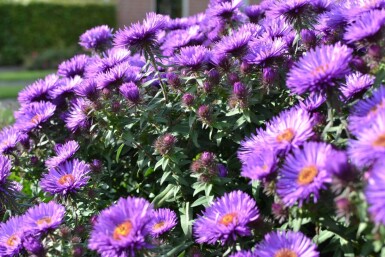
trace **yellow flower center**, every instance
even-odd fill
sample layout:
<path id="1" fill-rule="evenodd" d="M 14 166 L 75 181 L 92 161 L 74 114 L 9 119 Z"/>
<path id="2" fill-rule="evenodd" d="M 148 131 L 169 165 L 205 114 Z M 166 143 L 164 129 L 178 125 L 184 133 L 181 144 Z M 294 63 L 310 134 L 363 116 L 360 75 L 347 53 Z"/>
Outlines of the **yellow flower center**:
<path id="1" fill-rule="evenodd" d="M 35 222 L 39 225 L 47 224 L 50 224 L 52 221 L 51 217 L 44 217 L 40 219 Z"/>
<path id="2" fill-rule="evenodd" d="M 12 247 L 16 245 L 19 238 L 17 237 L 19 236 L 13 235 L 11 237 L 10 236 L 6 242 L 6 244 Z"/>
<path id="3" fill-rule="evenodd" d="M 325 64 L 323 64 L 317 67 L 312 71 L 312 75 L 316 75 L 320 73 L 325 73 L 329 68 L 329 64 L 327 63 Z"/>
<path id="4" fill-rule="evenodd" d="M 235 213 L 230 213 L 225 215 L 220 219 L 219 223 L 223 225 L 227 226 L 235 221 L 236 223 L 237 221 L 237 214 Z"/>
<path id="5" fill-rule="evenodd" d="M 37 124 L 41 121 L 40 120 L 41 116 L 38 114 L 36 114 L 31 120 L 32 123 Z"/>
<path id="6" fill-rule="evenodd" d="M 311 183 L 317 175 L 318 174 L 318 170 L 316 166 L 314 165 L 310 165 L 305 167 L 299 172 L 299 174 L 297 179 L 297 183 L 300 185 L 307 185 Z"/>
<path id="7" fill-rule="evenodd" d="M 122 223 L 115 228 L 113 234 L 113 239 L 118 240 L 119 240 L 123 237 L 125 237 L 129 235 L 133 227 L 131 222 L 130 221 L 126 221 Z"/>
<path id="8" fill-rule="evenodd" d="M 289 129 L 286 129 L 276 137 L 276 140 L 279 142 L 287 141 L 288 142 L 292 141 L 292 140 L 294 137 L 294 131 L 292 129 L 288 128 Z"/>
<path id="9" fill-rule="evenodd" d="M 62 185 L 66 184 L 70 184 L 74 183 L 75 179 L 73 175 L 71 174 L 67 174 L 65 175 L 64 175 L 61 177 L 60 178 L 58 181 L 59 184 Z"/>
<path id="10" fill-rule="evenodd" d="M 385 133 L 383 134 L 382 134 L 374 141 L 372 145 L 376 147 L 385 147 Z"/>
<path id="11" fill-rule="evenodd" d="M 281 249 L 275 253 L 274 257 L 298 257 L 297 253 L 292 250 L 285 248 L 283 249 Z"/>
<path id="12" fill-rule="evenodd" d="M 156 230 L 160 229 L 161 228 L 166 224 L 164 223 L 166 222 L 162 221 L 160 222 L 159 222 L 155 224 L 154 223 L 153 229 Z"/>

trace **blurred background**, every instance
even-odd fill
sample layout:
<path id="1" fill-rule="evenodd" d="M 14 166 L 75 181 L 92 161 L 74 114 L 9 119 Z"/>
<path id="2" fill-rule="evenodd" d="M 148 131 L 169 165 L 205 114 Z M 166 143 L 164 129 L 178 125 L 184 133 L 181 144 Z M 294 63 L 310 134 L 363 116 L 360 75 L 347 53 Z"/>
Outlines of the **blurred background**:
<path id="1" fill-rule="evenodd" d="M 53 73 L 61 62 L 83 51 L 78 44 L 79 36 L 87 30 L 96 26 L 105 24 L 116 30 L 124 26 L 143 19 L 146 13 L 152 11 L 163 14 L 168 14 L 173 18 L 193 15 L 204 11 L 208 4 L 209 0 L 0 0 L 0 128 L 13 121 L 13 110 L 17 107 L 16 98 L 19 91 L 39 78 L 44 78 L 48 73 Z M 260 0 L 244 0 L 246 4 L 256 4 Z"/>

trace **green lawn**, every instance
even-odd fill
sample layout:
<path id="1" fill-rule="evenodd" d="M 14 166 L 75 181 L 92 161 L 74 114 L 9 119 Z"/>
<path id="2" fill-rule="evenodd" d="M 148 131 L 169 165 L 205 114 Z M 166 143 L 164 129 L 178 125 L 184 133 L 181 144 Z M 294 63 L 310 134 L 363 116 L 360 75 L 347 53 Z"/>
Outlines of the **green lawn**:
<path id="1" fill-rule="evenodd" d="M 42 78 L 51 73 L 55 73 L 55 71 L 51 70 L 30 71 L 25 71 L 23 70 L 21 71 L 8 71 L 0 72 L 0 82 L 13 81 L 33 81 Z"/>
<path id="2" fill-rule="evenodd" d="M 18 92 L 26 86 L 27 85 L 15 85 L 9 86 L 5 85 L 7 86 L 0 86 L 0 99 L 5 99 L 16 98 L 18 94 Z"/>

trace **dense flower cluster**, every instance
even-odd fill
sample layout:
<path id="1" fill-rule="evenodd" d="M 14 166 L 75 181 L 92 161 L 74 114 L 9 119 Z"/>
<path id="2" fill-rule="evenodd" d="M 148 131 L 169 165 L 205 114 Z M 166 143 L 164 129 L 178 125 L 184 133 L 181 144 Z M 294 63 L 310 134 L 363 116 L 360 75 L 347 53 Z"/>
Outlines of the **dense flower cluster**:
<path id="1" fill-rule="evenodd" d="M 80 36 L 79 43 L 87 52 L 63 61 L 56 72 L 29 85 L 18 94 L 20 108 L 14 113 L 15 123 L 0 130 L 0 139 L 0 256 L 94 256 L 117 257 L 152 256 L 308 257 L 329 256 L 332 248 L 335 256 L 379 256 L 385 247 L 385 162 L 385 89 L 384 82 L 385 2 L 381 0 L 366 1 L 292 0 L 264 0 L 258 5 L 246 6 L 242 0 L 210 0 L 206 11 L 194 16 L 175 19 L 150 12 L 143 21 L 117 30 L 104 25 L 92 28 Z"/>

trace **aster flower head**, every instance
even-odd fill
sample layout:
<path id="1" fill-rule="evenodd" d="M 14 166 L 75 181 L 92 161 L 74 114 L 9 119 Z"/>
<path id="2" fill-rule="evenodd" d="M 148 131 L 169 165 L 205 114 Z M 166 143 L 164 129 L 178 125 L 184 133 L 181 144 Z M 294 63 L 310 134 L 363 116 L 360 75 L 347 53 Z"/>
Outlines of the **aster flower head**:
<path id="1" fill-rule="evenodd" d="M 195 221 L 193 225 L 193 231 L 197 243 L 202 243 L 215 244 L 219 241 L 223 246 L 224 244 L 236 241 L 238 236 L 247 236 L 251 235 L 250 223 L 258 219 L 259 215 L 259 211 L 254 200 L 246 193 L 239 191 L 233 191 L 226 194 L 220 198 L 215 200 L 211 206 L 207 207 L 199 217 Z"/>
<path id="2" fill-rule="evenodd" d="M 307 98 L 299 103 L 300 107 L 305 110 L 310 112 L 314 111 L 319 107 L 326 101 L 326 97 L 324 94 L 320 93 L 311 93 Z"/>
<path id="3" fill-rule="evenodd" d="M 21 252 L 22 248 L 22 239 L 24 231 L 23 226 L 24 222 L 24 218 L 20 216 L 16 216 L 11 218 L 5 223 L 0 223 L 0 256 L 16 256 Z"/>
<path id="4" fill-rule="evenodd" d="M 127 198 L 120 198 L 116 204 L 101 212 L 92 230 L 88 244 L 89 249 L 94 250 L 103 256 L 135 256 L 135 252 L 149 247 L 149 245 L 146 241 L 146 238 L 151 232 L 148 225 L 153 219 L 152 206 L 148 201 L 142 198 L 129 197 Z"/>
<path id="5" fill-rule="evenodd" d="M 10 174 L 11 166 L 11 161 L 6 157 L 2 155 L 0 155 L 0 185 L 4 184 L 5 183 L 7 179 Z"/>
<path id="6" fill-rule="evenodd" d="M 31 254 L 37 256 L 43 256 L 45 253 L 44 247 L 41 241 L 41 240 L 40 236 L 34 235 L 34 233 L 30 233 L 25 233 L 22 240 L 24 249 L 28 251 Z"/>
<path id="7" fill-rule="evenodd" d="M 261 38 L 250 43 L 248 52 L 244 58 L 247 63 L 252 64 L 267 66 L 275 60 L 282 58 L 287 51 L 287 44 L 282 38 L 278 38 L 273 40 L 269 38 Z"/>
<path id="8" fill-rule="evenodd" d="M 152 12 L 146 14 L 146 18 L 141 25 L 138 21 L 138 23 L 133 24 L 128 28 L 126 27 L 116 32 L 114 39 L 114 45 L 118 47 L 125 47 L 140 51 L 153 48 L 157 43 L 157 35 L 162 29 L 166 28 L 168 21 L 167 16 L 160 15 Z"/>
<path id="9" fill-rule="evenodd" d="M 353 23 L 346 27 L 346 31 L 344 35 L 344 39 L 349 43 L 353 43 L 359 41 L 365 40 L 372 41 L 376 41 L 379 34 L 385 23 L 385 10 L 371 10 L 373 11 L 366 12 L 359 16 L 359 18 Z"/>
<path id="10" fill-rule="evenodd" d="M 83 80 L 80 76 L 76 75 L 75 77 L 63 79 L 61 83 L 56 87 L 50 91 L 49 96 L 50 94 L 51 99 L 59 100 L 59 101 L 66 97 L 73 95 L 76 88 L 81 84 Z"/>
<path id="11" fill-rule="evenodd" d="M 17 144 L 22 138 L 22 132 L 12 126 L 8 127 L 4 127 L 0 132 L 0 154 L 8 154 L 14 150 Z"/>
<path id="12" fill-rule="evenodd" d="M 55 150 L 56 156 L 49 158 L 45 163 L 46 167 L 49 169 L 56 167 L 74 156 L 74 155 L 79 149 L 79 145 L 76 141 L 72 140 L 70 140 L 64 144 L 60 144 L 55 147 Z"/>
<path id="13" fill-rule="evenodd" d="M 97 88 L 101 90 L 102 89 L 112 86 L 119 86 L 126 82 L 138 82 L 141 77 L 140 72 L 140 68 L 135 66 L 131 66 L 128 62 L 124 62 L 115 66 L 105 73 L 103 73 L 97 76 Z"/>
<path id="14" fill-rule="evenodd" d="M 371 218 L 376 223 L 385 225 L 385 204 L 383 200 L 382 200 L 385 194 L 385 183 L 384 162 L 381 158 L 378 162 L 376 162 L 370 171 L 369 176 L 368 183 L 365 190 L 365 194 L 369 207 L 368 211 L 369 211 Z"/>
<path id="15" fill-rule="evenodd" d="M 177 141 L 177 138 L 173 135 L 169 133 L 167 133 L 163 135 L 159 137 L 158 137 L 154 144 L 154 147 L 157 152 L 162 155 L 166 155 L 167 154 L 172 150 L 174 146 Z"/>
<path id="16" fill-rule="evenodd" d="M 273 117 L 269 122 L 266 127 L 266 131 L 264 135 L 265 140 L 271 148 L 275 151 L 282 152 L 280 151 L 287 152 L 293 148 L 297 148 L 300 146 L 314 134 L 313 129 L 313 119 L 308 112 L 298 107 L 294 107 L 290 109 L 282 112 L 277 116 Z"/>
<path id="17" fill-rule="evenodd" d="M 221 1 L 214 3 L 210 3 L 208 11 L 207 9 L 208 16 L 210 16 L 218 18 L 223 22 L 230 21 L 228 20 L 233 20 L 237 15 L 238 14 L 238 10 L 243 4 L 242 0 L 231 0 L 227 1 Z"/>
<path id="18" fill-rule="evenodd" d="M 378 113 L 371 121 L 370 126 L 362 129 L 356 133 L 357 140 L 351 139 L 348 145 L 349 146 L 348 151 L 349 156 L 352 161 L 356 166 L 361 167 L 369 166 L 378 160 L 385 157 L 385 110 L 381 109 Z"/>
<path id="19" fill-rule="evenodd" d="M 280 173 L 276 187 L 277 187 L 277 192 L 286 206 L 292 206 L 298 202 L 300 206 L 305 201 L 309 200 L 310 196 L 313 195 L 315 203 L 319 196 L 319 190 L 326 188 L 326 184 L 331 182 L 331 172 L 328 168 L 327 163 L 333 157 L 334 151 L 331 146 L 325 143 L 309 142 L 303 144 L 303 149 L 294 149 L 292 154 L 287 157 L 284 163 L 284 165 Z"/>
<path id="20" fill-rule="evenodd" d="M 34 129 L 39 127 L 43 123 L 50 119 L 53 116 L 56 109 L 56 106 L 50 102 L 41 101 L 39 102 L 33 102 L 27 105 L 21 107 L 21 109 L 14 114 L 16 119 L 15 124 L 15 128 L 23 132 L 29 132 Z"/>
<path id="21" fill-rule="evenodd" d="M 79 45 L 80 45 L 86 49 L 90 50 L 101 51 L 111 46 L 113 34 L 112 33 L 112 29 L 110 28 L 106 25 L 101 25 L 88 30 L 80 36 L 80 38 Z"/>
<path id="22" fill-rule="evenodd" d="M 260 180 L 265 178 L 272 174 L 277 163 L 276 153 L 270 148 L 265 149 L 260 151 L 257 150 L 247 155 L 247 159 L 242 162 L 241 176 L 254 180 Z"/>
<path id="23" fill-rule="evenodd" d="M 374 91 L 372 96 L 366 99 L 361 99 L 358 103 L 353 106 L 350 116 L 348 118 L 349 122 L 348 127 L 352 134 L 356 135 L 362 130 L 371 126 L 374 120 L 378 113 L 382 112 L 385 106 L 385 86 L 381 86 L 381 87 Z"/>
<path id="24" fill-rule="evenodd" d="M 319 92 L 325 90 L 329 86 L 333 86 L 336 79 L 342 78 L 344 76 L 349 72 L 349 63 L 352 57 L 352 50 L 346 46 L 339 43 L 332 45 L 323 45 L 311 50 L 296 63 L 293 68 L 289 71 L 286 83 L 288 88 L 294 93 L 301 94 L 307 91 L 314 92 Z"/>
<path id="25" fill-rule="evenodd" d="M 83 98 L 77 98 L 71 105 L 69 111 L 66 115 L 65 119 L 66 127 L 72 131 L 73 132 L 74 132 L 79 129 L 86 129 L 90 124 L 90 119 L 89 114 L 88 114 L 91 108 L 91 102 Z"/>
<path id="26" fill-rule="evenodd" d="M 183 105 L 188 106 L 186 107 L 190 107 L 194 104 L 195 98 L 195 96 L 193 94 L 189 93 L 185 93 L 182 97 L 182 101 Z"/>
<path id="27" fill-rule="evenodd" d="M 135 105 L 140 103 L 140 94 L 139 89 L 136 85 L 135 83 L 131 82 L 127 83 L 126 83 L 119 87 L 119 90 L 122 95 L 128 100 Z"/>
<path id="28" fill-rule="evenodd" d="M 246 52 L 248 48 L 248 44 L 252 37 L 252 35 L 249 31 L 245 30 L 239 30 L 237 31 L 236 31 L 231 35 L 223 37 L 215 46 L 214 50 L 213 51 L 220 55 L 222 54 L 225 55 L 236 57 L 242 57 Z"/>
<path id="29" fill-rule="evenodd" d="M 305 16 L 304 13 L 308 8 L 311 1 L 307 0 L 289 0 L 287 1 L 272 1 L 271 4 L 270 9 L 266 11 L 266 16 L 277 17 L 282 16 L 290 22 L 301 16 Z"/>
<path id="30" fill-rule="evenodd" d="M 51 75 L 47 75 L 44 79 L 40 79 L 25 88 L 19 92 L 18 96 L 18 100 L 21 105 L 27 105 L 33 102 L 45 101 L 49 101 L 51 99 L 49 94 L 51 90 L 58 86 L 59 80 L 60 82 L 59 77 L 55 74 L 49 74 Z"/>
<path id="31" fill-rule="evenodd" d="M 317 257 L 320 255 L 316 249 L 316 245 L 308 238 L 300 232 L 286 231 L 278 231 L 276 232 L 271 232 L 265 236 L 263 241 L 258 244 L 254 252 L 258 257 L 269 257 L 273 256 L 278 257 L 286 257 L 290 256 L 301 257 Z"/>
<path id="32" fill-rule="evenodd" d="M 367 74 L 363 74 L 359 72 L 356 72 L 346 76 L 346 82 L 340 89 L 345 99 L 349 99 L 353 97 L 357 94 L 367 89 L 374 84 L 375 78 L 374 76 Z"/>
<path id="33" fill-rule="evenodd" d="M 301 30 L 301 36 L 302 42 L 305 46 L 308 50 L 316 45 L 317 38 L 315 32 L 313 30 L 303 29 L 305 30 Z"/>
<path id="34" fill-rule="evenodd" d="M 55 229 L 59 227 L 63 220 L 65 213 L 65 207 L 53 201 L 51 201 L 47 203 L 41 203 L 28 209 L 28 210 L 24 216 L 24 222 L 26 230 L 36 233 L 44 233 Z"/>
<path id="35" fill-rule="evenodd" d="M 265 32 L 264 33 L 264 38 L 272 38 L 282 37 L 282 38 L 293 32 L 293 28 L 291 24 L 287 22 L 286 21 L 283 17 L 275 18 L 269 17 L 267 17 L 261 21 L 261 25 L 263 28 Z"/>
<path id="36" fill-rule="evenodd" d="M 83 161 L 75 160 L 70 160 L 63 163 L 54 168 L 50 169 L 48 173 L 44 174 L 43 178 L 40 181 L 40 186 L 43 190 L 52 194 L 60 194 L 64 195 L 76 192 L 86 185 L 89 179 L 90 166 Z"/>
<path id="37" fill-rule="evenodd" d="M 86 55 L 82 54 L 80 55 L 76 55 L 70 59 L 63 62 L 59 65 L 57 74 L 64 77 L 68 78 L 72 78 L 73 77 L 78 76 L 82 77 L 85 71 L 85 68 L 90 59 L 91 58 Z"/>
<path id="38" fill-rule="evenodd" d="M 152 218 L 148 225 L 150 229 L 150 232 L 153 237 L 158 237 L 174 228 L 177 224 L 177 217 L 175 212 L 167 208 L 162 208 L 153 211 Z"/>
<path id="39" fill-rule="evenodd" d="M 264 11 L 261 6 L 257 5 L 248 5 L 250 6 L 246 6 L 244 10 L 245 13 L 248 17 L 250 21 L 250 22 L 254 23 L 258 23 L 258 22 L 264 15 Z"/>
<path id="40" fill-rule="evenodd" d="M 85 79 L 81 81 L 81 83 L 74 88 L 74 91 L 77 96 L 84 97 L 92 101 L 95 101 L 98 97 L 97 83 L 96 80 L 92 79 Z"/>
<path id="41" fill-rule="evenodd" d="M 203 46 L 199 45 L 200 46 L 193 46 L 185 47 L 181 48 L 179 54 L 175 55 L 174 58 L 174 62 L 182 68 L 186 68 L 189 70 L 193 71 L 197 71 L 203 69 L 208 63 L 210 59 L 211 54 L 210 50 Z"/>

